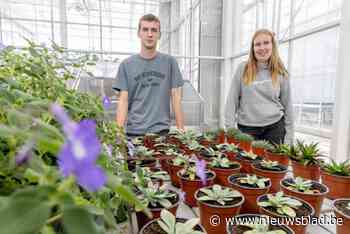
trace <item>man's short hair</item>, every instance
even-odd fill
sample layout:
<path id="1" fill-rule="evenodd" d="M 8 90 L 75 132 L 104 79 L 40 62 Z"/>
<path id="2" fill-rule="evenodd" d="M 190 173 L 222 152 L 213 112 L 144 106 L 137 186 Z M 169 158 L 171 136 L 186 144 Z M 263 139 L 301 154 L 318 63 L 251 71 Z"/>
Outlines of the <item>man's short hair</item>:
<path id="1" fill-rule="evenodd" d="M 144 21 L 152 22 L 154 21 L 159 23 L 159 33 L 160 31 L 160 21 L 158 17 L 152 14 L 147 14 L 143 16 L 139 19 L 138 29 L 138 33 L 140 31 L 141 27 L 141 22 Z"/>

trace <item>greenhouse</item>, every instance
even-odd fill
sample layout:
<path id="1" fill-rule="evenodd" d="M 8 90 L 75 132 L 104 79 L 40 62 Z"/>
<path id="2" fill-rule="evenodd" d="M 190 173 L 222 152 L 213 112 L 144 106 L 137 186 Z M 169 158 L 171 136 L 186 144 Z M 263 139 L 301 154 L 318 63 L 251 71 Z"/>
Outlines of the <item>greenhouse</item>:
<path id="1" fill-rule="evenodd" d="M 345 74 L 350 74 L 350 1 L 339 0 L 47 0 L 0 0 L 0 234 L 281 234 L 350 234 L 350 166 L 350 78 Z"/>

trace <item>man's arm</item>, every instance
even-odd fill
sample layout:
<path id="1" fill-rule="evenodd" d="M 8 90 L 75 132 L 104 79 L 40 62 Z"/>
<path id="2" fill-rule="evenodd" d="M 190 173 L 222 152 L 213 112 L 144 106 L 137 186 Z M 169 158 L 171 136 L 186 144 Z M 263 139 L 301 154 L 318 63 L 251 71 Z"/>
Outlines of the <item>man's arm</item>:
<path id="1" fill-rule="evenodd" d="M 116 121 L 118 126 L 123 127 L 124 127 L 127 118 L 128 112 L 128 91 L 122 90 L 120 92 L 119 100 L 119 104 L 117 108 L 117 112 Z"/>
<path id="2" fill-rule="evenodd" d="M 172 88 L 171 90 L 171 93 L 172 105 L 175 116 L 176 126 L 179 129 L 184 130 L 184 118 L 182 110 L 181 102 L 182 96 L 182 88 L 180 87 L 176 88 Z"/>

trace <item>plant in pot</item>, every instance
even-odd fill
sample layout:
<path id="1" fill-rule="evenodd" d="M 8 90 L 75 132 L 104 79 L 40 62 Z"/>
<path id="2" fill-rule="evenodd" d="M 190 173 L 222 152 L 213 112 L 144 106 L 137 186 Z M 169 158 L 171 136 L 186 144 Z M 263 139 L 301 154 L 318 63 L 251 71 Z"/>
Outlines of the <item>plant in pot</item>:
<path id="1" fill-rule="evenodd" d="M 276 161 L 280 164 L 285 166 L 288 167 L 289 163 L 289 159 L 288 155 L 289 149 L 290 146 L 287 144 L 273 144 L 272 147 L 266 149 L 265 153 L 265 157 L 267 160 Z"/>
<path id="2" fill-rule="evenodd" d="M 137 195 L 140 200 L 141 200 L 142 204 L 150 210 L 152 214 L 152 219 L 148 218 L 142 211 L 136 212 L 139 231 L 149 220 L 159 218 L 161 210 L 165 208 L 175 215 L 177 209 L 180 202 L 180 199 L 178 195 L 175 191 L 169 190 L 165 188 L 165 185 L 161 186 L 154 184 L 150 180 L 146 187 L 140 186 L 137 187 L 138 192 Z"/>
<path id="3" fill-rule="evenodd" d="M 155 220 L 150 221 L 140 230 L 139 234 L 205 234 L 205 230 L 199 223 L 199 218 L 195 218 L 187 220 L 185 219 L 177 218 L 170 212 L 165 209 L 163 209 L 160 214 L 160 218 Z"/>
<path id="4" fill-rule="evenodd" d="M 215 136 L 216 145 L 217 144 L 221 144 L 225 143 L 225 130 L 222 128 L 217 129 L 215 132 L 214 130 Z"/>
<path id="5" fill-rule="evenodd" d="M 226 157 L 222 155 L 216 157 L 210 162 L 209 162 L 208 166 L 211 170 L 215 172 L 216 176 L 215 180 L 214 181 L 215 183 L 224 186 L 229 186 L 228 177 L 233 174 L 239 173 L 240 171 L 241 166 L 238 162 L 234 162 L 230 161 L 227 157 Z"/>
<path id="6" fill-rule="evenodd" d="M 133 148 L 133 147 L 130 142 L 128 144 L 130 157 L 128 160 L 128 166 L 131 171 L 135 170 L 136 166 L 144 167 L 148 167 L 152 169 L 156 168 L 156 159 L 153 157 L 155 153 L 153 150 L 151 150 L 144 146 L 138 146 Z"/>
<path id="7" fill-rule="evenodd" d="M 311 205 L 312 205 L 315 210 L 315 215 L 319 217 L 324 198 L 328 192 L 329 191 L 328 187 L 316 181 L 306 180 L 300 177 L 298 177 L 294 179 L 292 178 L 287 178 L 283 179 L 280 183 L 282 190 L 286 195 L 297 197 L 307 202 Z"/>
<path id="8" fill-rule="evenodd" d="M 219 151 L 225 155 L 226 155 L 229 160 L 234 161 L 236 156 L 239 152 L 239 149 L 237 145 L 233 144 L 223 143 L 225 144 L 220 144 L 216 146 Z"/>
<path id="9" fill-rule="evenodd" d="M 350 197 L 350 188 L 349 190 L 350 182 L 350 161 L 348 160 L 338 163 L 333 160 L 332 159 L 330 163 L 326 163 L 322 165 L 321 176 L 322 174 L 322 182 L 329 188 L 329 192 L 327 195 L 328 198 L 333 199 L 348 197 Z"/>
<path id="10" fill-rule="evenodd" d="M 189 162 L 189 157 L 179 153 L 177 153 L 175 158 L 167 160 L 167 165 L 169 172 L 169 173 L 171 180 L 172 185 L 176 187 L 180 187 L 180 179 L 177 174 L 177 173 L 187 165 L 191 162 Z"/>
<path id="11" fill-rule="evenodd" d="M 224 221 L 233 216 L 239 214 L 240 208 L 244 201 L 244 196 L 238 191 L 228 187 L 223 187 L 219 185 L 215 184 L 214 185 L 198 189 L 195 194 L 196 199 L 199 207 L 199 212 L 201 223 L 204 227 L 208 234 L 219 233 L 225 233 L 226 227 L 226 222 L 222 222 L 217 225 L 212 225 L 211 216 L 217 215 L 219 219 Z"/>
<path id="12" fill-rule="evenodd" d="M 227 228 L 227 233 L 230 234 L 294 234 L 294 231 L 289 228 L 288 226 L 268 223 L 268 217 L 264 215 L 254 214 L 244 214 L 236 216 L 235 215 L 234 222 L 228 225 Z"/>
<path id="13" fill-rule="evenodd" d="M 168 167 L 167 160 L 172 159 L 177 156 L 178 152 L 179 153 L 177 149 L 172 146 L 174 145 L 164 144 L 165 143 L 161 144 L 165 146 L 164 148 L 157 151 L 155 155 L 156 158 L 158 159 L 159 163 L 163 170 L 168 171 L 170 174 Z"/>
<path id="14" fill-rule="evenodd" d="M 299 140 L 298 140 L 296 144 L 296 149 L 291 146 L 290 152 L 287 153 L 291 159 L 294 177 L 299 176 L 308 179 L 318 181 L 320 178 L 320 168 L 319 164 L 321 163 L 319 154 L 318 143 L 313 143 L 307 144 Z"/>
<path id="15" fill-rule="evenodd" d="M 238 133 L 240 134 L 236 134 L 235 139 L 238 140 L 239 144 L 238 142 L 239 149 L 240 148 L 243 150 L 248 152 L 251 151 L 251 145 L 254 139 L 253 136 L 250 135 L 245 133 Z"/>
<path id="16" fill-rule="evenodd" d="M 209 161 L 213 160 L 213 158 L 221 156 L 222 154 L 221 152 L 213 149 L 214 148 L 208 147 L 210 148 L 202 148 L 199 154 L 199 158 L 206 160 L 207 162 L 211 162 Z"/>
<path id="17" fill-rule="evenodd" d="M 143 143 L 145 147 L 152 149 L 154 149 L 154 147 L 156 143 L 156 139 L 159 138 L 159 134 L 153 133 L 146 133 L 143 138 Z"/>
<path id="18" fill-rule="evenodd" d="M 256 140 L 252 142 L 252 152 L 257 155 L 263 157 L 265 156 L 265 151 L 268 149 L 272 148 L 272 146 L 268 141 L 264 140 Z"/>
<path id="19" fill-rule="evenodd" d="M 200 160 L 195 157 L 195 165 L 188 164 L 184 169 L 180 170 L 177 174 L 180 178 L 181 190 L 186 194 L 184 202 L 191 207 L 193 207 L 197 205 L 194 195 L 197 189 L 205 186 L 212 185 L 216 176 L 215 172 L 210 170 L 206 170 L 206 164 L 205 160 Z"/>
<path id="20" fill-rule="evenodd" d="M 335 214 L 336 218 L 342 220 L 342 224 L 337 224 L 336 228 L 337 234 L 346 234 L 350 233 L 350 198 L 338 198 L 340 199 L 335 199 L 332 203 L 332 207 Z"/>
<path id="21" fill-rule="evenodd" d="M 146 187 L 149 182 L 150 181 L 151 181 L 155 184 L 158 184 L 159 186 L 163 185 L 164 180 L 165 181 L 169 181 L 171 179 L 166 171 L 158 170 L 154 170 L 153 172 L 150 168 L 146 167 L 136 167 L 136 169 L 134 173 L 133 172 L 134 179 L 136 186 L 141 186 Z"/>
<path id="22" fill-rule="evenodd" d="M 241 165 L 242 166 L 241 171 L 243 173 L 251 173 L 253 172 L 252 165 L 253 163 L 262 159 L 262 158 L 250 151 L 240 151 L 240 153 L 235 157 L 235 161 L 239 162 Z"/>
<path id="23" fill-rule="evenodd" d="M 267 178 L 255 175 L 245 174 L 232 174 L 228 179 L 230 186 L 242 193 L 244 195 L 245 199 L 240 212 L 243 213 L 258 213 L 259 209 L 256 202 L 257 198 L 261 195 L 266 194 L 271 186 L 271 182 L 269 178 Z"/>
<path id="24" fill-rule="evenodd" d="M 216 139 L 216 135 L 215 132 L 211 131 L 209 131 L 205 132 L 202 136 L 200 136 L 198 140 L 200 144 L 206 147 L 209 147 L 214 144 Z"/>
<path id="25" fill-rule="evenodd" d="M 232 144 L 238 145 L 239 142 L 238 141 L 236 138 L 236 135 L 242 132 L 237 128 L 230 128 L 228 129 L 227 129 L 226 133 L 227 143 Z"/>
<path id="26" fill-rule="evenodd" d="M 252 166 L 254 174 L 269 178 L 270 178 L 271 182 L 271 185 L 270 192 L 274 193 L 280 190 L 280 182 L 285 176 L 287 172 L 287 167 L 284 166 L 280 164 L 276 161 L 264 160 L 260 161 L 256 161 Z"/>
<path id="27" fill-rule="evenodd" d="M 279 223 L 286 223 L 293 231 L 294 229 L 295 234 L 305 234 L 306 232 L 307 222 L 305 225 L 296 222 L 292 223 L 286 222 L 289 218 L 298 218 L 312 216 L 314 215 L 314 210 L 312 206 L 308 203 L 298 198 L 293 197 L 289 196 L 285 196 L 281 191 L 275 194 L 266 194 L 258 197 L 257 201 L 260 211 L 260 213 L 281 219 Z M 283 222 L 283 219 L 285 219 L 285 222 Z"/>
<path id="28" fill-rule="evenodd" d="M 192 141 L 187 142 L 185 148 L 184 147 L 185 154 L 189 155 L 196 154 L 194 155 L 199 155 L 199 152 L 203 149 L 205 148 L 195 140 L 190 140 Z"/>

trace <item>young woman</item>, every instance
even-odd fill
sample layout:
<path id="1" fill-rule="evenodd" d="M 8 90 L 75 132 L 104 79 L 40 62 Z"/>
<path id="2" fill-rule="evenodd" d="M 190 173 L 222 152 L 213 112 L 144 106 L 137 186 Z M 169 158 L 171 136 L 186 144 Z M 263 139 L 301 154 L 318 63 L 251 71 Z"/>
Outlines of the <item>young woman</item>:
<path id="1" fill-rule="evenodd" d="M 270 30 L 262 29 L 255 32 L 251 42 L 250 51 L 248 61 L 240 64 L 234 76 L 228 96 L 225 113 L 225 128 L 235 127 L 236 122 L 238 128 L 243 132 L 251 135 L 258 140 L 267 140 L 272 143 L 292 143 L 294 134 L 293 125 L 293 108 L 291 99 L 290 82 L 288 77 L 288 73 L 279 56 L 274 35 Z"/>

